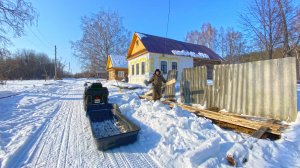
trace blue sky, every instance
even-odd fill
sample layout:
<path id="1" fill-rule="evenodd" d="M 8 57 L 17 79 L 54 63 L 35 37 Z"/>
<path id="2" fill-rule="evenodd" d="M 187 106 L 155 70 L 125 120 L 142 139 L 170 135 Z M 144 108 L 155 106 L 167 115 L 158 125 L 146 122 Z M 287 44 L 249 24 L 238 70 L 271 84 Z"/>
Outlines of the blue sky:
<path id="1" fill-rule="evenodd" d="M 58 57 L 62 59 L 67 66 L 67 71 L 69 62 L 71 63 L 71 69 L 73 73 L 80 71 L 80 65 L 78 60 L 72 56 L 70 41 L 75 41 L 81 38 L 82 32 L 80 26 L 82 16 L 90 16 L 101 10 L 117 11 L 123 19 L 123 25 L 131 32 L 137 31 L 160 36 L 165 36 L 168 12 L 168 0 L 84 0 L 50 0 L 46 1 L 38 0 L 31 0 L 39 15 L 37 24 L 33 26 L 27 26 L 25 30 L 26 34 L 20 38 L 12 38 L 14 46 L 8 47 L 13 51 L 19 49 L 32 49 L 38 52 L 46 53 L 49 57 L 54 58 L 54 45 L 57 46 Z M 214 26 L 218 28 L 221 26 L 226 27 L 232 26 L 236 29 L 241 29 L 239 23 L 239 15 L 246 7 L 250 0 L 189 0 L 185 1 L 171 0 L 171 6 L 169 28 L 168 37 L 178 40 L 184 40 L 186 33 L 197 28 L 199 29 L 203 23 L 209 22 Z"/>

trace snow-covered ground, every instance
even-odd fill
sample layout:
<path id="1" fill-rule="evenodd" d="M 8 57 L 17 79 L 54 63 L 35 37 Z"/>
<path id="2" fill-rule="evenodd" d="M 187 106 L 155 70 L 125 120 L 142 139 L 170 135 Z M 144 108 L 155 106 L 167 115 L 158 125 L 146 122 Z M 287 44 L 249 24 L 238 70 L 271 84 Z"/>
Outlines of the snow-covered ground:
<path id="1" fill-rule="evenodd" d="M 143 93 L 147 89 L 125 90 L 112 86 L 112 82 L 103 82 L 110 92 L 109 99 L 110 103 L 117 103 L 124 115 L 141 127 L 137 142 L 133 144 L 102 152 L 97 150 L 92 136 L 90 127 L 83 108 L 82 99 L 84 79 L 67 79 L 62 81 L 9 81 L 7 85 L 0 87 L 0 167 L 144 167 L 230 167 L 226 160 L 226 155 L 232 146 L 238 146 L 240 153 L 234 153 L 240 156 L 247 154 L 248 161 L 241 166 L 246 167 L 300 167 L 300 116 L 298 115 L 297 121 L 291 124 L 290 128 L 284 132 L 281 139 L 276 141 L 264 140 L 255 140 L 246 135 L 224 130 L 213 124 L 210 120 L 198 117 L 178 107 L 171 109 L 160 102 L 155 102 L 139 99 L 138 95 Z M 298 90 L 298 98 L 300 95 Z"/>

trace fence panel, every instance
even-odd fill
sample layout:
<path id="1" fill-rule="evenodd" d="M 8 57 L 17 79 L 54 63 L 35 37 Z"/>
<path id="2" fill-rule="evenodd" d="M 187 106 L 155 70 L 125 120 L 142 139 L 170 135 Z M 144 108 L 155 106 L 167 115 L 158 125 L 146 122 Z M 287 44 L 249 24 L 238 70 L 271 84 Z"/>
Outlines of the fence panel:
<path id="1" fill-rule="evenodd" d="M 186 104 L 199 104 L 204 105 L 207 101 L 206 102 L 207 92 L 207 71 L 206 66 L 198 66 L 200 67 L 190 68 L 185 68 L 182 73 L 182 78 L 180 82 L 181 90 L 180 88 L 181 96 L 181 101 Z"/>
<path id="2" fill-rule="evenodd" d="M 174 84 L 168 85 L 165 87 L 164 96 L 165 98 L 170 99 L 171 99 L 175 98 L 175 82 Z M 177 80 L 177 71 L 175 70 L 171 70 L 168 72 L 167 81 L 169 81 L 173 79 Z"/>
<path id="3" fill-rule="evenodd" d="M 293 56 L 288 58 L 276 59 L 239 64 L 229 65 L 214 65 L 213 87 L 208 89 L 208 107 L 216 107 L 227 110 L 231 112 L 248 115 L 266 117 L 287 121 L 295 121 L 297 114 L 297 100 L 296 69 L 296 60 Z"/>

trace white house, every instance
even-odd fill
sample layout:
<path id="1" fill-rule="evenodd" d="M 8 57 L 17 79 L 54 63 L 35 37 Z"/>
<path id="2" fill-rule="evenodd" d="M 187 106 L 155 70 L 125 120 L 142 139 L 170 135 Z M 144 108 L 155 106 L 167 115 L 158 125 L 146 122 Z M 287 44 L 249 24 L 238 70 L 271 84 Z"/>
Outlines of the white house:
<path id="1" fill-rule="evenodd" d="M 152 75 L 156 69 L 160 69 L 166 78 L 166 76 L 168 71 L 174 69 L 178 71 L 178 78 L 181 79 L 181 74 L 184 68 L 188 68 L 203 65 L 207 65 L 209 70 L 211 69 L 211 65 L 220 64 L 223 59 L 218 55 L 210 49 L 204 46 L 188 43 L 166 38 L 136 32 L 133 36 L 128 52 L 127 56 L 128 66 L 128 71 L 129 83 L 142 84 L 145 79 L 149 80 Z"/>

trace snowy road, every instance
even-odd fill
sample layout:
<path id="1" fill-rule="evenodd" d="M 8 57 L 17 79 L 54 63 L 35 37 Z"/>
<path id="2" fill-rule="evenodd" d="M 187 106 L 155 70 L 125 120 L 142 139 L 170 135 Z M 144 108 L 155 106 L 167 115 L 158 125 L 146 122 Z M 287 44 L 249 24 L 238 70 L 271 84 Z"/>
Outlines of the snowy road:
<path id="1" fill-rule="evenodd" d="M 142 128 L 135 143 L 103 152 L 97 150 L 82 104 L 83 85 L 84 79 L 73 80 L 53 81 L 9 81 L 7 86 L 0 86 L 0 97 L 5 97 L 0 100 L 0 167 L 14 168 L 19 167 L 82 167 L 158 167 L 230 167 L 225 158 L 227 151 L 233 146 L 237 144 L 244 146 L 248 155 L 248 161 L 239 166 L 248 167 L 285 167 L 300 167 L 300 119 L 299 114 L 297 119 L 278 141 L 259 140 L 250 148 L 243 144 L 239 144 L 249 137 L 248 136 L 230 131 L 224 130 L 215 125 L 211 121 L 204 118 L 200 118 L 188 112 L 177 107 L 171 109 L 160 102 L 155 102 L 138 99 L 138 95 L 146 90 L 140 89 L 119 91 L 119 89 L 113 86 L 114 82 L 108 82 L 104 85 L 110 89 L 109 102 L 118 104 L 122 113 Z"/>
<path id="2" fill-rule="evenodd" d="M 43 86 L 37 89 L 38 95 L 32 92 L 23 94 L 19 96 L 8 98 L 10 102 L 22 98 L 23 102 L 18 105 L 20 108 L 13 109 L 19 114 L 9 120 L 5 120 L 1 121 L 0 128 L 13 128 L 5 131 L 10 133 L 19 132 L 21 135 L 12 136 L 17 139 L 10 142 L 13 144 L 7 144 L 7 146 L 9 153 L 5 158 L 1 158 L 3 167 L 93 167 L 157 167 L 148 154 L 140 153 L 140 149 L 137 149 L 131 146 L 111 150 L 107 152 L 98 151 L 94 143 L 88 121 L 83 110 L 82 103 L 83 86 L 81 81 L 77 83 L 65 83 L 57 86 L 53 85 L 42 89 Z M 31 134 L 25 137 L 22 135 L 30 132 Z M 39 117 L 43 114 L 44 118 Z"/>

